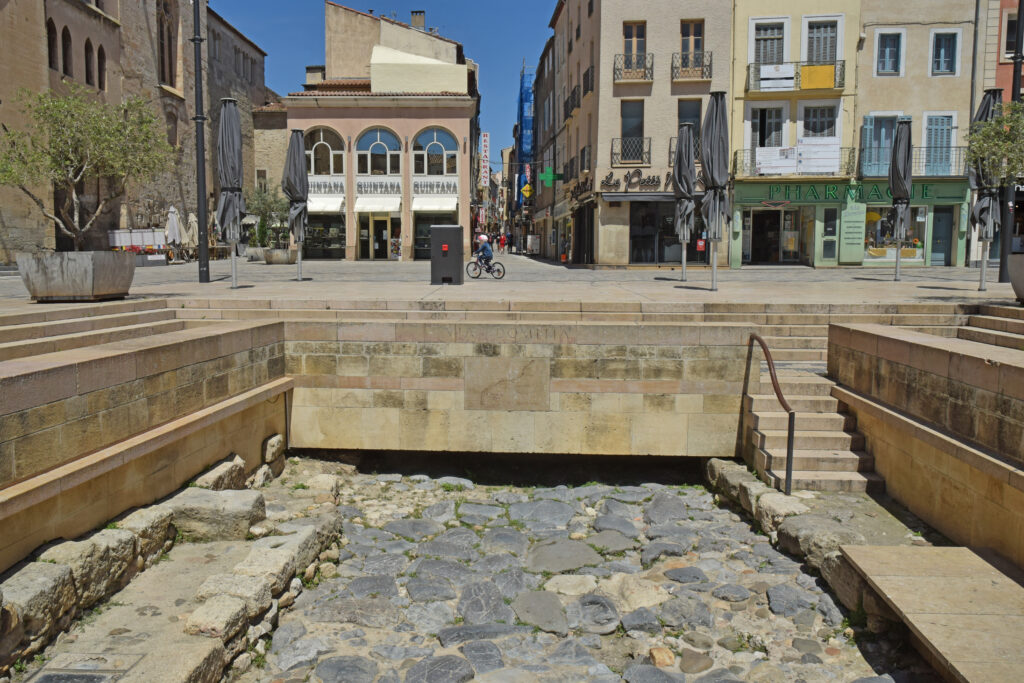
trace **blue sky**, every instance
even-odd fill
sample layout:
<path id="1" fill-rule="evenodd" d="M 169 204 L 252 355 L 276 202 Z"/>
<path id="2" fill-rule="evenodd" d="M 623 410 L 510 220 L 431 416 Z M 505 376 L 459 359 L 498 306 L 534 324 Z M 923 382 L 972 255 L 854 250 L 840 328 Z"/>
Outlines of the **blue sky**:
<path id="1" fill-rule="evenodd" d="M 527 66 L 535 66 L 550 32 L 547 25 L 555 4 L 554 0 L 474 0 L 412 0 L 388 0 L 380 2 L 362 0 L 354 3 L 338 2 L 362 11 L 373 10 L 407 23 L 412 10 L 425 9 L 427 27 L 437 27 L 442 35 L 462 43 L 466 56 L 480 64 L 481 128 L 491 134 L 492 166 L 499 149 L 510 145 L 516 116 L 519 76 L 525 58 Z M 212 7 L 267 52 L 266 84 L 282 95 L 300 89 L 307 65 L 324 63 L 324 0 L 209 0 Z"/>

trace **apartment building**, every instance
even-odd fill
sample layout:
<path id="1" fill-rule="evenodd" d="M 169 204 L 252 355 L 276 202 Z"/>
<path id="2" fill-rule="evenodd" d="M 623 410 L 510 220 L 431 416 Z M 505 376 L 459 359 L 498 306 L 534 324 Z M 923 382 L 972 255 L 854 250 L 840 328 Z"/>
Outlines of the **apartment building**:
<path id="1" fill-rule="evenodd" d="M 564 220 L 562 224 L 563 235 L 556 229 L 553 213 L 555 202 L 555 179 L 547 173 L 555 174 L 555 150 L 560 124 L 556 127 L 555 102 L 555 42 L 552 36 L 546 43 L 537 64 L 534 85 L 534 164 L 536 171 L 533 183 L 533 230 L 540 238 L 540 255 L 547 259 L 561 260 L 563 252 L 568 257 L 564 236 Z"/>

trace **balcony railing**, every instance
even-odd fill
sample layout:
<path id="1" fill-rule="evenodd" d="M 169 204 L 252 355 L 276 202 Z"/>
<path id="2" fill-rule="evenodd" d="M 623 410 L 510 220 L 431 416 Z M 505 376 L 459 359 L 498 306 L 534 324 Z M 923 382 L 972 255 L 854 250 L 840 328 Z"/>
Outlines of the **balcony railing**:
<path id="1" fill-rule="evenodd" d="M 569 95 L 566 99 L 564 105 L 564 116 L 563 120 L 568 120 L 574 111 L 580 107 L 580 90 L 578 85 L 571 90 Z"/>
<path id="2" fill-rule="evenodd" d="M 674 167 L 679 137 L 671 137 L 669 141 L 668 163 L 670 168 Z M 700 161 L 701 141 L 699 136 L 694 137 L 694 148 L 695 162 L 697 166 L 700 166 Z"/>
<path id="3" fill-rule="evenodd" d="M 688 80 L 710 80 L 712 76 L 712 52 L 694 52 L 674 53 L 672 61 L 672 77 L 673 81 Z"/>
<path id="4" fill-rule="evenodd" d="M 582 94 L 584 96 L 594 90 L 594 67 L 590 66 L 583 74 L 583 89 Z"/>
<path id="5" fill-rule="evenodd" d="M 614 57 L 613 77 L 616 82 L 623 81 L 653 81 L 654 53 L 639 53 L 637 54 L 619 54 Z"/>
<path id="6" fill-rule="evenodd" d="M 967 147 L 922 147 L 913 149 L 912 175 L 920 177 L 967 177 Z M 860 149 L 860 173 L 862 177 L 888 177 L 892 148 L 887 147 L 865 147 Z"/>
<path id="7" fill-rule="evenodd" d="M 734 161 L 734 174 L 738 177 L 777 176 L 820 176 L 853 177 L 856 167 L 856 148 L 843 148 L 824 145 L 807 145 L 786 148 L 770 147 L 743 150 L 735 152 Z"/>
<path id="8" fill-rule="evenodd" d="M 629 138 L 613 138 L 611 148 L 611 166 L 632 165 L 651 165 L 651 137 L 631 137 Z"/>
<path id="9" fill-rule="evenodd" d="M 788 62 L 776 64 L 749 63 L 746 86 L 747 91 L 770 92 L 801 90 L 839 89 L 845 88 L 845 60 L 838 60 L 834 62 L 823 63 L 805 62 Z"/>

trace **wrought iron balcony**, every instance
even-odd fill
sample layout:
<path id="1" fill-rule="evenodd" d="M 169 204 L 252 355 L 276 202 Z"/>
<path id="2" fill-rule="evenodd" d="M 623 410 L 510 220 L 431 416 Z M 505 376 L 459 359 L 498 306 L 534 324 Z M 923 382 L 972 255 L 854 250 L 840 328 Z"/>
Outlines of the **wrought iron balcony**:
<path id="1" fill-rule="evenodd" d="M 734 157 L 733 173 L 737 177 L 778 176 L 818 176 L 851 177 L 855 174 L 857 153 L 856 148 L 829 147 L 824 145 L 808 145 L 782 148 L 760 148 L 737 151 Z"/>
<path id="2" fill-rule="evenodd" d="M 564 105 L 564 115 L 563 120 L 568 120 L 576 109 L 578 109 L 580 105 L 580 90 L 578 85 L 571 90 L 569 95 L 566 99 Z"/>
<path id="3" fill-rule="evenodd" d="M 634 165 L 651 165 L 651 137 L 630 137 L 628 138 L 613 138 L 611 148 L 611 166 Z"/>
<path id="4" fill-rule="evenodd" d="M 584 96 L 594 90 L 594 67 L 590 66 L 583 74 L 583 89 L 582 94 Z"/>
<path id="5" fill-rule="evenodd" d="M 834 62 L 787 62 L 776 64 L 766 64 L 754 63 L 748 65 L 746 90 L 752 92 L 772 92 L 802 90 L 841 89 L 845 87 L 845 60 L 838 60 Z"/>
<path id="6" fill-rule="evenodd" d="M 636 54 L 619 54 L 614 57 L 613 78 L 615 82 L 626 81 L 653 81 L 654 53 L 638 53 Z"/>
<path id="7" fill-rule="evenodd" d="M 674 167 L 679 138 L 677 136 L 669 139 L 668 163 L 670 168 Z M 700 161 L 701 141 L 699 136 L 694 137 L 694 148 L 695 162 L 697 166 L 700 166 Z"/>
<path id="8" fill-rule="evenodd" d="M 912 149 L 913 155 L 912 175 L 918 177 L 967 177 L 967 147 L 921 147 Z M 892 151 L 890 146 L 881 147 L 863 147 L 860 151 L 860 172 L 862 178 L 888 177 Z"/>
<path id="9" fill-rule="evenodd" d="M 712 76 L 712 52 L 695 52 L 674 53 L 672 61 L 672 81 L 691 80 L 710 80 Z"/>

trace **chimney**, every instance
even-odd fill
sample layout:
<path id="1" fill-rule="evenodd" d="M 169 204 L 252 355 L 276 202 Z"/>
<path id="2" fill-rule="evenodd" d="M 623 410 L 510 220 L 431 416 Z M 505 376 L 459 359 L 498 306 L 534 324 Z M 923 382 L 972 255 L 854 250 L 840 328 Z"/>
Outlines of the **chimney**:
<path id="1" fill-rule="evenodd" d="M 411 20 L 410 24 L 412 28 L 423 30 L 425 29 L 425 10 L 415 10 L 411 12 Z"/>
<path id="2" fill-rule="evenodd" d="M 322 82 L 325 80 L 326 72 L 326 67 L 322 65 L 306 66 L 306 78 L 305 85 L 314 85 Z"/>

